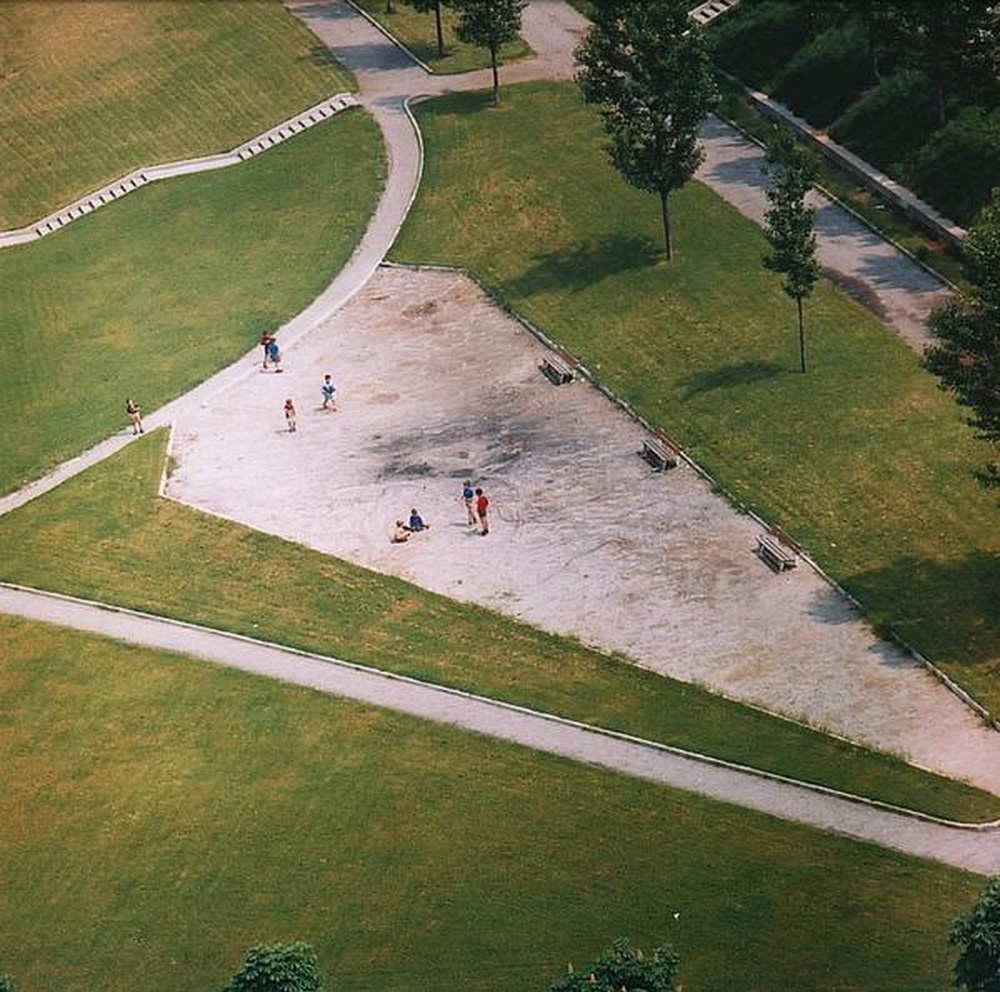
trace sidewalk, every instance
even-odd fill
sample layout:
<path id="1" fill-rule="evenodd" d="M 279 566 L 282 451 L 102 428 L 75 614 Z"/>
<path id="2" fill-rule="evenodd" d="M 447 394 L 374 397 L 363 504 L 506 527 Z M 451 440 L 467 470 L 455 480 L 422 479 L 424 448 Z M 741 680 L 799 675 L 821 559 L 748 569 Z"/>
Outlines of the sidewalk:
<path id="1" fill-rule="evenodd" d="M 158 649 L 174 651 L 234 668 L 443 723 L 538 750 L 737 805 L 985 875 L 1000 873 L 1000 827 L 970 829 L 933 821 L 743 769 L 636 738 L 632 738 L 476 696 L 377 671 L 332 658 L 292 651 L 259 641 L 119 609 L 112 610 L 93 603 L 0 585 L 0 611 Z"/>

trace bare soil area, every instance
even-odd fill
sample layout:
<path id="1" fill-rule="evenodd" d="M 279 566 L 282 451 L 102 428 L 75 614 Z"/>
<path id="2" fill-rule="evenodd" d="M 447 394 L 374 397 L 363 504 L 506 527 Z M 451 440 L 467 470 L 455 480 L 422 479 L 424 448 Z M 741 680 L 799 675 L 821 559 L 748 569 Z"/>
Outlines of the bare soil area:
<path id="1" fill-rule="evenodd" d="M 354 300 L 286 351 L 282 374 L 258 369 L 177 420 L 174 450 L 179 465 L 168 483 L 168 496 L 458 599 L 469 600 L 631 659 L 636 663 L 825 728 L 1000 793 L 1000 738 L 904 653 L 877 638 L 849 602 L 807 566 L 777 575 L 753 554 L 760 525 L 731 508 L 690 465 L 657 474 L 638 456 L 644 430 L 585 380 L 556 387 L 538 371 L 547 350 L 530 332 L 490 302 L 473 281 L 455 272 L 383 267 Z M 492 530 L 486 538 L 469 526 L 458 494 L 466 477 L 485 488 L 492 501 Z M 432 528 L 399 546 L 390 542 L 394 521 L 416 506 Z M 337 411 L 321 410 L 320 382 L 328 371 L 339 389 Z M 281 408 L 289 396 L 298 409 L 298 431 L 288 432 Z"/>

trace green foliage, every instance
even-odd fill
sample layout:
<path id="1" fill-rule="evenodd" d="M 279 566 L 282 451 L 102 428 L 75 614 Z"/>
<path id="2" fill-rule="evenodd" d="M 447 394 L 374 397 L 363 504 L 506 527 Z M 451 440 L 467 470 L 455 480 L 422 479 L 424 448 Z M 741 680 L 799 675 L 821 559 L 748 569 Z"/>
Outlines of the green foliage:
<path id="1" fill-rule="evenodd" d="M 907 170 L 915 190 L 946 215 L 964 224 L 973 223 L 977 211 L 987 202 L 994 187 L 1000 186 L 1000 107 L 989 112 L 980 107 L 969 107 L 933 135 L 927 143 L 907 162 Z"/>
<path id="2" fill-rule="evenodd" d="M 322 986 L 316 954 L 309 945 L 300 940 L 286 945 L 257 945 L 248 951 L 244 966 L 225 987 L 224 992 L 319 992 Z"/>
<path id="3" fill-rule="evenodd" d="M 450 0 L 460 16 L 455 31 L 460 40 L 489 49 L 493 79 L 493 102 L 496 106 L 500 100 L 498 69 L 498 58 L 500 49 L 503 44 L 514 40 L 520 32 L 522 12 L 528 0 Z"/>
<path id="4" fill-rule="evenodd" d="M 579 971 L 573 971 L 565 978 L 552 984 L 548 992 L 671 992 L 675 989 L 674 980 L 679 964 L 679 958 L 671 947 L 658 947 L 648 959 L 639 948 L 633 949 L 626 938 L 620 938 L 595 963 Z"/>
<path id="5" fill-rule="evenodd" d="M 948 942 L 963 948 L 954 969 L 956 986 L 974 992 L 1000 992 L 1000 879 L 994 879 L 989 884 L 972 910 L 954 922 Z"/>
<path id="6" fill-rule="evenodd" d="M 743 0 L 735 10 L 710 28 L 715 58 L 721 67 L 750 85 L 762 89 L 768 89 L 775 75 L 808 39 L 808 24 L 800 5 L 788 0 Z"/>
<path id="7" fill-rule="evenodd" d="M 818 128 L 824 128 L 856 101 L 864 89 L 873 82 L 870 63 L 866 51 L 863 34 L 858 26 L 850 22 L 829 29 L 798 50 L 790 61 L 776 76 L 773 87 L 773 95 Z"/>
<path id="8" fill-rule="evenodd" d="M 927 75 L 918 69 L 902 68 L 885 77 L 841 116 L 830 129 L 830 137 L 849 148 L 861 157 L 882 169 L 892 169 L 894 163 L 901 163 L 924 143 L 938 127 L 934 89 Z"/>
<path id="9" fill-rule="evenodd" d="M 698 144 L 698 131 L 705 117 L 720 100 L 702 31 L 691 20 L 683 0 L 597 0 L 592 27 L 575 55 L 582 66 L 576 78 L 586 101 L 598 105 L 610 143 L 611 160 L 626 181 L 638 189 L 660 195 L 666 253 L 669 259 L 673 253 L 667 197 L 686 183 L 694 174 L 704 155 Z"/>
<path id="10" fill-rule="evenodd" d="M 931 326 L 938 340 L 925 354 L 925 365 L 940 378 L 943 388 L 953 393 L 959 403 L 972 411 L 967 420 L 980 438 L 995 446 L 1000 446 L 1000 190 L 997 190 L 976 226 L 969 233 L 964 244 L 967 260 L 967 275 L 971 288 L 968 294 L 949 300 L 932 315 Z M 991 488 L 1000 485 L 996 466 L 988 466 L 980 479 Z"/>
<path id="11" fill-rule="evenodd" d="M 0 976 L 0 992 L 16 992 L 13 978 L 8 975 Z"/>

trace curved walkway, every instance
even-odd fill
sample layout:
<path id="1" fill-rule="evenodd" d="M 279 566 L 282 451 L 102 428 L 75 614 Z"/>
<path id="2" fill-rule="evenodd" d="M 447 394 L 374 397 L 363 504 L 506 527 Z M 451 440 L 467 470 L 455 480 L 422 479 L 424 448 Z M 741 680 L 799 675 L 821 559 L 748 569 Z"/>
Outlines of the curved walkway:
<path id="1" fill-rule="evenodd" d="M 459 725 L 710 796 L 980 872 L 1000 872 L 1000 839 L 995 832 L 966 830 L 923 820 L 682 754 L 482 700 L 224 634 L 68 599 L 6 588 L 0 595 L 0 610 L 179 651 Z M 489 85 L 487 71 L 459 77 L 428 77 L 344 3 L 290 3 L 291 7 L 360 79 L 362 100 L 382 127 L 390 159 L 386 191 L 366 235 L 349 263 L 325 293 L 281 330 L 282 342 L 289 346 L 355 295 L 364 286 L 391 246 L 419 185 L 422 156 L 420 137 L 408 113 L 409 99 Z M 525 36 L 540 57 L 502 69 L 502 82 L 572 76 L 571 52 L 587 22 L 558 0 L 534 0 L 525 12 Z M 254 369 L 256 348 L 231 367 L 147 418 L 150 428 L 171 422 L 179 412 L 195 408 Z M 0 501 L 0 512 L 7 512 L 100 460 L 132 439 L 128 434 L 109 439 L 40 481 Z M 742 174 L 736 178 L 712 162 L 711 147 L 704 180 L 717 189 L 733 188 L 742 200 L 752 186 Z M 870 290 L 880 300 L 883 287 L 876 279 Z"/>
<path id="2" fill-rule="evenodd" d="M 952 824 L 754 771 L 659 744 L 323 656 L 296 651 L 241 636 L 66 597 L 0 584 L 0 611 L 158 649 L 173 651 L 298 685 L 444 723 L 553 754 L 874 843 L 908 854 L 984 874 L 1000 873 L 1000 823 L 974 827 Z"/>

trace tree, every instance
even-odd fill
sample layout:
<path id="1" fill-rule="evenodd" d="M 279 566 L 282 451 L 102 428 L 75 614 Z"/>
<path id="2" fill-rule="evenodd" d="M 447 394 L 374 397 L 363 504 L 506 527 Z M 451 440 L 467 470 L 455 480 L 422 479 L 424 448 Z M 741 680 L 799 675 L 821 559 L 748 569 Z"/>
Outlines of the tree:
<path id="1" fill-rule="evenodd" d="M 687 0 L 596 0 L 588 34 L 575 54 L 582 67 L 576 77 L 586 102 L 597 104 L 610 139 L 609 152 L 614 165 L 628 183 L 641 190 L 659 195 L 667 259 L 674 257 L 668 196 L 691 178 L 704 157 L 696 139 L 702 121 L 717 104 L 719 96 L 704 35 L 687 14 Z"/>
<path id="2" fill-rule="evenodd" d="M 528 0 L 450 0 L 459 16 L 455 31 L 458 38 L 465 42 L 489 48 L 493 81 L 493 105 L 499 105 L 500 101 L 498 66 L 499 49 L 505 43 L 517 38 L 521 28 L 522 12 Z"/>
<path id="3" fill-rule="evenodd" d="M 954 969 L 956 986 L 974 992 L 1000 992 L 1000 879 L 994 879 L 989 884 L 972 910 L 967 915 L 955 920 L 948 941 L 963 948 Z"/>
<path id="4" fill-rule="evenodd" d="M 940 379 L 942 388 L 955 394 L 957 402 L 973 411 L 967 419 L 979 438 L 1000 447 L 1000 189 L 997 189 L 964 241 L 965 265 L 970 291 L 952 298 L 932 313 L 930 324 L 937 341 L 925 352 L 924 365 Z M 981 483 L 989 487 L 1000 488 L 1000 469 L 995 463 L 976 473 Z"/>
<path id="5" fill-rule="evenodd" d="M 674 980 L 680 959 L 670 947 L 657 948 L 649 958 L 645 958 L 641 950 L 632 948 L 627 938 L 620 938 L 594 964 L 578 972 L 571 970 L 570 974 L 550 986 L 549 992 L 674 992 Z"/>
<path id="6" fill-rule="evenodd" d="M 442 0 L 404 0 L 419 13 L 428 13 L 434 11 L 435 17 L 437 52 L 440 59 L 444 54 L 444 46 L 442 20 L 441 10 Z"/>
<path id="7" fill-rule="evenodd" d="M 231 979 L 223 992 L 318 992 L 322 986 L 316 954 L 308 944 L 298 941 L 287 945 L 255 946 L 248 951 L 246 961 L 241 971 Z"/>
<path id="8" fill-rule="evenodd" d="M 801 150 L 787 131 L 778 131 L 767 152 L 768 171 L 772 174 L 772 181 L 766 192 L 770 206 L 765 213 L 765 234 L 772 251 L 762 259 L 764 266 L 785 276 L 783 287 L 786 294 L 796 301 L 798 318 L 801 372 L 806 372 L 806 354 L 803 309 L 804 299 L 810 295 L 821 272 L 816 259 L 816 240 L 814 230 L 814 210 L 805 204 L 805 198 L 816 178 L 815 165 Z"/>

